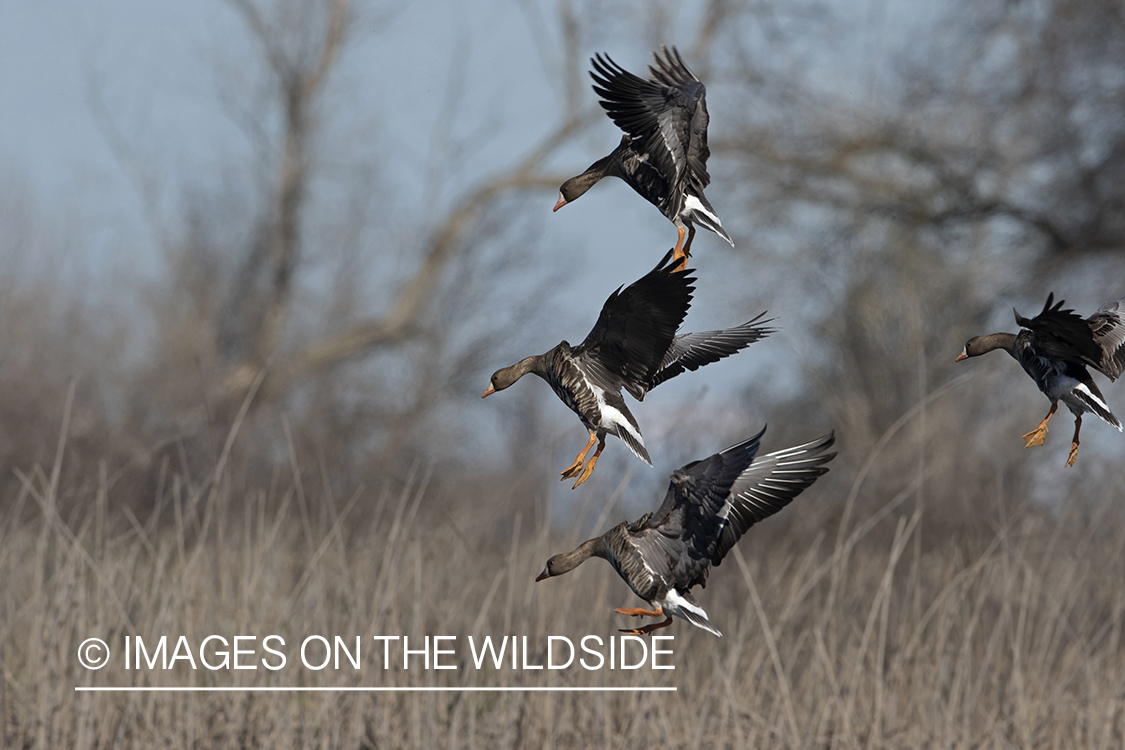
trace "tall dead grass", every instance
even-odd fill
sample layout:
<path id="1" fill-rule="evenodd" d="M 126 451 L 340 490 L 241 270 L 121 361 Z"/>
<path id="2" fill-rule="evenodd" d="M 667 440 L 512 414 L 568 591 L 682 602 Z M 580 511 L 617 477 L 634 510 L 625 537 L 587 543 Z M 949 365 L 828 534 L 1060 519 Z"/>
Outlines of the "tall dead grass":
<path id="1" fill-rule="evenodd" d="M 543 663 L 547 635 L 608 637 L 627 623 L 611 609 L 637 604 L 609 567 L 592 562 L 563 579 L 532 583 L 547 556 L 582 541 L 577 534 L 552 527 L 547 484 L 538 500 L 504 498 L 502 487 L 453 481 L 415 465 L 399 483 L 339 491 L 293 450 L 286 469 L 267 477 L 242 472 L 237 425 L 207 476 L 194 478 L 175 468 L 174 451 L 160 461 L 151 504 L 141 516 L 115 498 L 119 481 L 103 462 L 92 475 L 66 482 L 68 416 L 53 464 L 17 471 L 19 492 L 4 503 L 0 524 L 0 565 L 7 574 L 0 595 L 0 702 L 6 747 L 576 747 L 580 746 L 761 747 L 1121 747 L 1123 732 L 1125 523 L 1121 483 L 1107 487 L 1098 503 L 1075 497 L 1054 509 L 1005 496 L 1001 484 L 979 488 L 985 531 L 957 534 L 941 523 L 942 493 L 924 474 L 908 479 L 897 496 L 866 498 L 864 472 L 815 485 L 790 511 L 752 531 L 699 594 L 725 638 L 675 623 L 672 671 L 473 669 L 464 637 L 528 635 L 531 663 Z M 95 635 L 119 649 L 124 637 L 204 636 L 283 634 L 290 663 L 281 671 L 125 670 L 119 653 L 103 671 L 88 672 L 77 665 L 78 642 Z M 676 686 L 676 693 L 76 693 L 75 686 Z M 456 670 L 383 669 L 373 635 L 457 635 Z M 296 665 L 295 643 L 310 634 L 363 636 L 364 668 L 312 672 Z M 596 515 L 598 529 L 622 517 L 608 484 L 584 494 L 567 516 Z"/>

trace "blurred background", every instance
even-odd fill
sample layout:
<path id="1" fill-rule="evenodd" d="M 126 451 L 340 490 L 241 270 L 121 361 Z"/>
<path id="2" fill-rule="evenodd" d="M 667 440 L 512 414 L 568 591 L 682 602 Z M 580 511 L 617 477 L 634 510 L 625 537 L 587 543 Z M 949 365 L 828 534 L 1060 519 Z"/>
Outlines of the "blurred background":
<path id="1" fill-rule="evenodd" d="M 294 719 L 300 746 L 537 744 L 594 737 L 619 744 L 657 734 L 683 744 L 877 745 L 935 736 L 966 743 L 1122 742 L 1121 595 L 1125 439 L 1106 424 L 1088 420 L 1076 468 L 1064 469 L 1072 419 L 1060 414 L 1043 448 L 1025 449 L 1019 436 L 1036 426 L 1050 405 L 1015 363 L 1001 354 L 953 365 L 969 336 L 1015 328 L 1011 308 L 1032 316 L 1052 291 L 1085 316 L 1125 290 L 1125 5 L 1111 0 L 868 1 L 842 2 L 487 0 L 483 3 L 239 0 L 169 5 L 123 0 L 101 8 L 73 1 L 0 7 L 0 453 L 0 558 L 11 579 L 0 599 L 3 688 L 4 736 L 19 746 L 161 742 L 185 727 L 239 747 L 282 702 L 259 701 L 235 717 L 203 699 L 81 701 L 66 633 L 199 630 L 280 622 L 300 608 L 312 628 L 343 623 L 359 632 L 612 632 L 631 594 L 604 565 L 551 582 L 553 599 L 530 583 L 547 557 L 658 504 L 671 471 L 769 426 L 767 452 L 836 430 L 840 454 L 826 477 L 746 542 L 700 596 L 727 640 L 677 630 L 677 647 L 708 655 L 675 676 L 681 697 L 567 701 L 556 711 L 529 698 L 494 704 L 410 696 L 398 730 L 378 701 L 355 698 Z M 587 334 L 608 294 L 648 272 L 675 241 L 674 227 L 621 181 L 609 181 L 552 215 L 559 184 L 608 152 L 621 136 L 598 106 L 586 72 L 595 51 L 640 74 L 663 43 L 675 44 L 708 89 L 711 201 L 737 247 L 701 232 L 692 248 L 699 279 L 687 331 L 733 326 L 767 309 L 780 331 L 739 355 L 665 384 L 634 408 L 656 468 L 648 468 L 611 440 L 592 480 L 575 492 L 556 478 L 586 440 L 576 418 L 537 380 L 481 401 L 493 370 Z M 638 729 L 633 720 L 672 701 L 682 722 Z M 718 716 L 706 701 L 745 683 L 740 699 Z M 342 704 L 350 723 L 339 737 L 325 727 Z M 1101 379 L 1110 406 L 1125 412 L 1125 394 Z"/>

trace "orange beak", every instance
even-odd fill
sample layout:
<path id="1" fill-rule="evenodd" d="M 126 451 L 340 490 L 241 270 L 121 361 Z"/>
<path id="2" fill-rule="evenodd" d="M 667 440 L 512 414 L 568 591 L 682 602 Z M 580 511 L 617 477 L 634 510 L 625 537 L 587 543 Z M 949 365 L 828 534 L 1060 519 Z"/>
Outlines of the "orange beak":
<path id="1" fill-rule="evenodd" d="M 482 398 L 484 398 L 496 392 L 491 382 L 486 391 L 482 394 Z"/>
<path id="2" fill-rule="evenodd" d="M 959 362 L 963 360 L 969 358 L 967 352 L 963 350 L 955 359 L 955 362 Z"/>
<path id="3" fill-rule="evenodd" d="M 560 193 L 559 199 L 553 209 L 553 212 L 557 212 L 560 208 L 567 204 L 566 200 Z"/>

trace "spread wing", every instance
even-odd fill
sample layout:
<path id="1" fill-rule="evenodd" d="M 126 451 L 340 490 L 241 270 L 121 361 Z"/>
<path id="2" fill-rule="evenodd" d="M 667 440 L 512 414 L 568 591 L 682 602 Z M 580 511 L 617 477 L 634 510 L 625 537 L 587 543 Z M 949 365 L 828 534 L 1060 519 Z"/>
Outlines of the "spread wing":
<path id="1" fill-rule="evenodd" d="M 1063 300 L 1053 303 L 1053 293 L 1050 293 L 1041 313 L 1031 319 L 1024 318 L 1016 312 L 1017 323 L 1031 332 L 1031 346 L 1042 356 L 1050 359 L 1067 360 L 1079 359 L 1092 366 L 1099 367 L 1103 356 L 1102 348 L 1096 340 L 1090 324 L 1071 309 L 1062 309 Z"/>
<path id="2" fill-rule="evenodd" d="M 684 93 L 690 114 L 689 136 L 687 152 L 688 168 L 700 188 L 706 187 L 710 181 L 706 166 L 710 154 L 707 142 L 707 131 L 709 123 L 709 114 L 706 106 L 705 87 L 687 67 L 675 46 L 670 48 L 662 46 L 663 60 L 659 54 L 653 53 L 657 65 L 648 67 L 652 77 L 668 86 L 677 88 Z"/>
<path id="3" fill-rule="evenodd" d="M 782 509 L 829 469 L 825 465 L 837 454 L 826 452 L 834 444 L 834 432 L 808 443 L 779 451 L 757 458 L 738 478 L 732 487 L 728 501 L 729 511 L 718 539 L 711 551 L 711 562 L 716 566 L 751 526 Z"/>
<path id="4" fill-rule="evenodd" d="M 655 55 L 656 66 L 649 70 L 658 80 L 644 79 L 620 67 L 607 55 L 598 54 L 591 61 L 594 69 L 590 74 L 595 83 L 594 89 L 601 99 L 601 105 L 615 124 L 634 139 L 634 149 L 652 160 L 672 184 L 678 184 L 689 171 L 703 187 L 710 181 L 706 171 L 706 163 L 709 153 L 706 142 L 708 115 L 704 104 L 705 88 L 685 66 L 676 51 L 664 48 L 665 58 Z"/>
<path id="5" fill-rule="evenodd" d="M 1093 366 L 1114 381 L 1125 371 L 1125 322 L 1123 315 L 1125 304 L 1125 296 L 1117 300 L 1107 302 L 1087 320 L 1094 339 L 1101 351 L 1101 360 Z"/>
<path id="6" fill-rule="evenodd" d="M 644 79 L 622 68 L 608 56 L 600 53 L 590 60 L 593 67 L 590 75 L 594 82 L 594 90 L 601 98 L 601 105 L 608 115 L 621 130 L 635 138 L 645 136 L 659 127 L 661 114 L 678 105 L 668 100 L 668 87 L 656 81 Z"/>
<path id="7" fill-rule="evenodd" d="M 837 454 L 826 451 L 835 442 L 833 433 L 808 443 L 756 458 L 765 427 L 757 435 L 708 458 L 687 465 L 673 473 L 664 502 L 656 513 L 645 516 L 629 529 L 637 543 L 653 553 L 659 552 L 660 568 L 666 568 L 678 588 L 686 589 L 695 584 L 705 584 L 710 566 L 719 564 L 730 549 L 753 524 L 779 511 L 829 469 L 823 466 Z"/>
<path id="8" fill-rule="evenodd" d="M 629 286 L 614 292 L 606 302 L 593 328 L 586 338 L 574 351 L 586 367 L 603 369 L 620 378 L 629 393 L 640 399 L 671 345 L 676 331 L 686 315 L 691 301 L 694 280 L 687 270 L 674 271 L 670 250 L 653 270 Z"/>
<path id="9" fill-rule="evenodd" d="M 649 390 L 687 370 L 694 371 L 701 367 L 736 353 L 750 344 L 763 338 L 777 330 L 765 326 L 770 320 L 759 322 L 765 311 L 747 323 L 729 329 L 677 335 L 661 363 L 650 385 Z"/>
<path id="10" fill-rule="evenodd" d="M 667 556 L 667 577 L 684 590 L 697 583 L 704 583 L 711 563 L 711 550 L 724 522 L 723 511 L 732 486 L 755 458 L 764 429 L 758 434 L 717 454 L 686 465 L 672 474 L 668 490 L 661 506 L 656 512 L 637 521 L 638 541 L 654 550 L 659 549 L 666 554 L 675 550 L 675 556 Z"/>

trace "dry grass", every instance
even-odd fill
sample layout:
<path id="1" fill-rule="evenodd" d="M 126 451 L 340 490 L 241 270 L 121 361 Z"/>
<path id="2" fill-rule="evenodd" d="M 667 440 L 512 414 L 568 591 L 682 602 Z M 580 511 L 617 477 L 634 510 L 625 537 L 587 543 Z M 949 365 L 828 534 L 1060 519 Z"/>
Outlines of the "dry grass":
<path id="1" fill-rule="evenodd" d="M 1053 512 L 993 495 L 989 532 L 928 538 L 926 518 L 941 507 L 931 488 L 927 511 L 912 480 L 896 497 L 865 505 L 862 480 L 835 499 L 836 520 L 815 517 L 756 529 L 715 574 L 701 598 L 726 636 L 723 640 L 676 622 L 672 671 L 473 670 L 464 636 L 528 635 L 541 664 L 547 635 L 609 635 L 624 622 L 611 609 L 637 603 L 608 567 L 594 561 L 562 579 L 532 583 L 546 557 L 581 540 L 551 528 L 549 508 L 489 497 L 483 488 L 443 486 L 419 467 L 399 486 L 334 493 L 326 477 L 302 474 L 299 457 L 267 481 L 241 474 L 234 431 L 209 476 L 194 481 L 163 460 L 147 518 L 115 502 L 115 478 L 106 467 L 63 490 L 64 439 L 52 468 L 18 472 L 20 493 L 5 503 L 0 528 L 0 562 L 8 575 L 0 599 L 3 739 L 9 747 L 575 747 L 580 746 L 777 747 L 1120 747 L 1123 735 L 1125 523 L 1116 486 L 1097 507 L 1075 500 Z M 119 660 L 97 673 L 78 668 L 77 643 L 94 634 L 120 646 L 125 635 L 202 637 L 284 634 L 291 663 L 283 671 L 124 671 Z M 311 672 L 296 665 L 295 642 L 305 635 L 457 635 L 459 670 L 383 669 L 367 645 L 362 670 Z M 675 685 L 678 693 L 420 694 L 77 694 L 75 685 L 294 685 Z M 621 515 L 611 502 L 600 511 L 599 528 Z M 605 496 L 587 492 L 579 516 Z"/>

